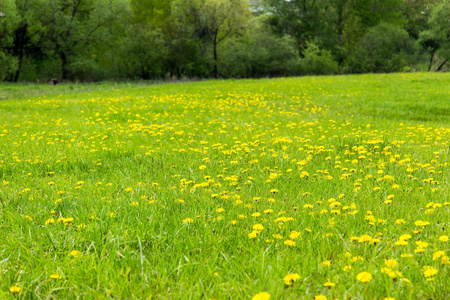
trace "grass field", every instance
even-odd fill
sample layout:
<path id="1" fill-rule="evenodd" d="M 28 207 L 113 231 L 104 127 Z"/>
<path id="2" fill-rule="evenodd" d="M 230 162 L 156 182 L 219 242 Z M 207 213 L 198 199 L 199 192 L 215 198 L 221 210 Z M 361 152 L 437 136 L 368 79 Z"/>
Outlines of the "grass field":
<path id="1" fill-rule="evenodd" d="M 450 299 L 450 213 L 449 158 L 450 136 L 450 74 L 404 74 L 192 82 L 176 84 L 25 85 L 0 84 L 0 176 L 0 298 L 73 299 L 145 299 L 252 299 L 316 299 Z"/>

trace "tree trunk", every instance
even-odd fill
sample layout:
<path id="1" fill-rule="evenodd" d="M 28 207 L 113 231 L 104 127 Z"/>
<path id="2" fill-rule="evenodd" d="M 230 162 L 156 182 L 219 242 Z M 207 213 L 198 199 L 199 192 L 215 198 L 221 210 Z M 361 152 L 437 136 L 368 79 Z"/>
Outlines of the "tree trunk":
<path id="1" fill-rule="evenodd" d="M 438 67 L 436 71 L 438 72 L 441 71 L 444 66 L 448 61 L 448 59 L 445 59 L 443 63 Z"/>
<path id="2" fill-rule="evenodd" d="M 61 52 L 60 56 L 62 64 L 62 78 L 60 79 L 64 80 L 68 78 L 68 73 L 69 75 L 68 68 L 68 61 L 67 56 L 65 52 Z"/>
<path id="3" fill-rule="evenodd" d="M 432 66 L 433 62 L 434 56 L 434 53 L 435 55 L 434 50 L 431 54 L 429 65 L 428 71 L 431 71 Z"/>
<path id="4" fill-rule="evenodd" d="M 27 32 L 28 24 L 25 23 L 15 31 L 15 39 L 14 43 L 13 52 L 16 57 L 18 57 L 18 68 L 14 75 L 12 77 L 12 81 L 17 82 L 19 77 L 24 56 L 25 48 L 29 42 L 29 37 L 28 39 Z"/>
<path id="5" fill-rule="evenodd" d="M 213 43 L 213 51 L 214 63 L 213 74 L 214 78 L 218 78 L 219 74 L 218 75 L 217 60 L 218 60 L 217 53 L 217 37 L 218 33 L 217 30 L 214 34 Z"/>

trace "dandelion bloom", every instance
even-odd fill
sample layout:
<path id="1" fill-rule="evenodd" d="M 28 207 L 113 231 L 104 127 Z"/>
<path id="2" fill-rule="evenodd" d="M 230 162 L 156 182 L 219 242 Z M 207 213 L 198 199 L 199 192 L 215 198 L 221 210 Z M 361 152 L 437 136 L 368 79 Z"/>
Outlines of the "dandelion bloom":
<path id="1" fill-rule="evenodd" d="M 260 231 L 264 229 L 263 225 L 261 224 L 257 224 L 253 225 L 253 230 L 256 231 Z"/>
<path id="2" fill-rule="evenodd" d="M 296 246 L 296 243 L 294 241 L 290 240 L 286 240 L 285 242 L 284 240 L 284 244 L 290 246 Z"/>
<path id="3" fill-rule="evenodd" d="M 11 286 L 10 288 L 10 292 L 14 294 L 17 293 L 19 293 L 22 289 L 21 287 L 15 286 Z"/>
<path id="4" fill-rule="evenodd" d="M 372 281 L 372 277 L 371 273 L 367 272 L 362 272 L 358 274 L 356 278 L 357 278 L 357 280 L 362 282 L 365 283 L 370 281 L 371 279 Z"/>
<path id="5" fill-rule="evenodd" d="M 181 221 L 186 224 L 188 223 L 192 223 L 193 221 L 193 219 L 191 218 L 187 218 Z"/>
<path id="6" fill-rule="evenodd" d="M 288 286 L 292 285 L 296 280 L 300 279 L 300 276 L 298 274 L 294 273 L 290 274 L 284 277 L 283 280 L 285 285 Z"/>
<path id="7" fill-rule="evenodd" d="M 322 267 L 326 266 L 330 266 L 331 265 L 331 261 L 327 260 L 325 262 L 324 260 L 321 264 Z"/>
<path id="8" fill-rule="evenodd" d="M 319 295 L 315 296 L 314 300 L 327 300 L 327 297 L 322 295 Z"/>
<path id="9" fill-rule="evenodd" d="M 270 298 L 270 294 L 266 292 L 260 292 L 262 293 L 255 294 L 252 298 L 252 300 L 269 300 Z"/>
<path id="10" fill-rule="evenodd" d="M 445 242 L 449 241 L 449 237 L 446 235 L 442 235 L 444 236 L 440 236 L 439 239 L 440 241 Z"/>
<path id="11" fill-rule="evenodd" d="M 75 257 L 81 254 L 81 252 L 77 250 L 73 250 L 68 254 Z"/>
<path id="12" fill-rule="evenodd" d="M 398 262 L 396 260 L 392 259 L 388 259 L 384 261 L 385 265 L 391 268 L 395 268 L 398 264 Z"/>
<path id="13" fill-rule="evenodd" d="M 438 273 L 438 270 L 431 266 L 424 266 L 423 269 L 422 268 L 425 277 L 429 277 L 433 276 Z"/>

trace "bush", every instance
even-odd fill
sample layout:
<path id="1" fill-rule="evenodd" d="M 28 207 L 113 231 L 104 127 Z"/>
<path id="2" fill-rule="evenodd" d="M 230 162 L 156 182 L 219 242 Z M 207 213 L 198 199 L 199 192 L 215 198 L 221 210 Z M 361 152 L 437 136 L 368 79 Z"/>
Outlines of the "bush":
<path id="1" fill-rule="evenodd" d="M 122 70 L 122 76 L 129 77 L 134 77 L 138 76 L 139 78 L 148 79 L 160 78 L 162 76 L 164 67 L 168 54 L 168 50 L 162 34 L 159 30 L 145 26 L 133 26 L 122 44 L 120 69 Z"/>
<path id="2" fill-rule="evenodd" d="M 339 71 L 338 63 L 334 60 L 330 51 L 326 50 L 321 50 L 318 46 L 311 42 L 307 43 L 307 48 L 304 52 L 304 56 L 301 60 L 300 65 L 300 70 L 302 74 L 309 75 L 324 75 L 335 74 Z"/>
<path id="3" fill-rule="evenodd" d="M 349 65 L 350 65 L 350 71 L 359 73 L 366 72 L 396 72 L 409 65 L 411 56 L 414 50 L 413 43 L 406 31 L 393 24 L 385 23 L 381 23 L 367 31 L 351 50 Z"/>
<path id="4" fill-rule="evenodd" d="M 18 65 L 18 61 L 16 58 L 1 51 L 0 52 L 0 81 L 1 81 L 9 77 L 14 73 L 17 71 Z"/>
<path id="5" fill-rule="evenodd" d="M 296 49 L 294 40 L 288 36 L 279 38 L 263 27 L 248 29 L 246 33 L 241 37 L 229 41 L 221 47 L 218 66 L 221 77 L 259 77 L 293 75 L 298 68 L 299 57 Z"/>

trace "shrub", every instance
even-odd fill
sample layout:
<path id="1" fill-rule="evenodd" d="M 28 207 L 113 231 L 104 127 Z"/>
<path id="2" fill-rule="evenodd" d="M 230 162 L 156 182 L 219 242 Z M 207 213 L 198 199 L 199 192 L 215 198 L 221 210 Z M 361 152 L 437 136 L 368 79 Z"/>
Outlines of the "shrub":
<path id="1" fill-rule="evenodd" d="M 396 72 L 409 65 L 410 57 L 414 50 L 413 44 L 407 32 L 395 25 L 387 23 L 381 23 L 367 31 L 351 50 L 350 61 L 350 71 L 357 72 Z"/>
<path id="2" fill-rule="evenodd" d="M 321 50 L 317 45 L 312 42 L 307 42 L 307 48 L 304 52 L 304 56 L 301 60 L 300 65 L 300 70 L 303 74 L 308 75 L 320 75 L 335 74 L 339 71 L 338 63 L 334 60 L 330 51 L 326 50 Z"/>

